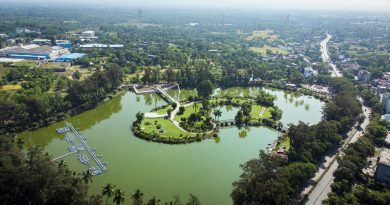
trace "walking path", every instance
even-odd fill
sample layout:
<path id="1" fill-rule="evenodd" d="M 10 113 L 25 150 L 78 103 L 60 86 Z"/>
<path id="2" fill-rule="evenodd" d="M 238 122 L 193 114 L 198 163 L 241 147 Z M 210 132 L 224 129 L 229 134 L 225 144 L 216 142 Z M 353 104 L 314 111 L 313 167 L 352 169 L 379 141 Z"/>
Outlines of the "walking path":
<path id="1" fill-rule="evenodd" d="M 51 160 L 54 161 L 55 161 L 63 158 L 69 155 L 76 153 L 77 152 L 69 152 L 61 156 L 57 157 Z"/>
<path id="2" fill-rule="evenodd" d="M 262 118 L 265 111 L 266 110 L 265 107 L 262 107 L 262 108 L 259 114 L 259 118 Z"/>

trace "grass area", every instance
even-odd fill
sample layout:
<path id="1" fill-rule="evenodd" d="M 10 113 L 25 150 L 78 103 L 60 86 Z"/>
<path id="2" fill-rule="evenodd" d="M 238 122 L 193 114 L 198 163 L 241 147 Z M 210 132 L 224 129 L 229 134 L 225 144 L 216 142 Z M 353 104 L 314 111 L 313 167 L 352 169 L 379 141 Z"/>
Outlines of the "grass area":
<path id="1" fill-rule="evenodd" d="M 12 64 L 12 66 L 17 67 L 25 67 L 29 68 L 35 66 L 36 66 L 39 64 L 35 61 L 29 60 L 25 60 L 17 62 L 16 62 Z"/>
<path id="2" fill-rule="evenodd" d="M 182 116 L 183 117 L 187 118 L 193 113 L 195 113 L 195 109 L 193 105 L 185 107 L 185 110 L 183 114 L 181 115 L 176 115 L 175 118 L 176 121 L 181 121 Z M 201 108 L 202 110 L 202 104 L 200 103 L 196 103 L 196 112 L 198 112 Z"/>
<path id="3" fill-rule="evenodd" d="M 257 38 L 258 39 L 266 39 L 270 41 L 274 41 L 274 40 L 278 39 L 278 37 L 274 32 L 273 30 L 260 30 L 256 31 L 253 31 L 251 35 L 246 38 L 248 40 L 252 40 Z"/>
<path id="4" fill-rule="evenodd" d="M 258 105 L 252 105 L 252 109 L 250 114 L 251 114 L 253 120 L 255 120 L 259 119 L 260 116 L 259 115 L 263 107 L 264 106 Z M 272 114 L 271 116 L 271 110 L 274 108 L 270 107 L 265 107 L 265 110 L 262 116 L 260 117 L 263 118 L 271 118 Z"/>
<path id="5" fill-rule="evenodd" d="M 84 69 L 79 66 L 73 66 L 69 68 L 70 73 L 71 72 L 74 72 L 79 71 L 81 74 L 80 80 L 84 80 L 88 77 L 92 75 L 96 70 L 97 69 Z"/>
<path id="6" fill-rule="evenodd" d="M 291 146 L 291 141 L 289 137 L 285 137 L 279 141 L 276 147 L 276 150 L 283 150 L 284 147 L 286 149 L 284 150 L 289 150 Z"/>
<path id="7" fill-rule="evenodd" d="M 69 65 L 69 63 L 59 62 L 49 62 L 45 63 L 42 63 L 40 66 L 41 68 L 46 69 L 50 69 L 65 68 Z"/>
<path id="8" fill-rule="evenodd" d="M 161 137 L 169 137 L 180 138 L 180 137 L 192 135 L 191 133 L 185 132 L 181 130 L 173 124 L 170 120 L 162 118 L 155 119 L 145 118 L 142 122 L 141 129 L 148 133 L 159 133 Z M 160 129 L 156 128 L 159 124 L 164 131 L 163 133 L 160 133 Z"/>
<path id="9" fill-rule="evenodd" d="M 168 106 L 167 106 L 164 108 L 156 110 L 155 112 L 159 114 L 167 114 L 167 111 L 170 109 L 172 109 L 172 106 L 170 105 Z"/>
<path id="10" fill-rule="evenodd" d="M 262 55 L 267 55 L 267 50 L 271 51 L 274 54 L 278 54 L 287 55 L 289 53 L 288 50 L 280 48 L 267 46 L 263 46 L 265 47 L 250 47 L 249 49 L 254 52 L 258 53 Z"/>
<path id="11" fill-rule="evenodd" d="M 6 85 L 0 86 L 0 90 L 9 91 L 22 89 L 21 85 L 17 84 L 15 85 Z"/>
<path id="12" fill-rule="evenodd" d="M 2 66 L 2 64 L 0 64 L 0 78 L 4 77 L 8 72 L 9 68 L 7 67 Z"/>

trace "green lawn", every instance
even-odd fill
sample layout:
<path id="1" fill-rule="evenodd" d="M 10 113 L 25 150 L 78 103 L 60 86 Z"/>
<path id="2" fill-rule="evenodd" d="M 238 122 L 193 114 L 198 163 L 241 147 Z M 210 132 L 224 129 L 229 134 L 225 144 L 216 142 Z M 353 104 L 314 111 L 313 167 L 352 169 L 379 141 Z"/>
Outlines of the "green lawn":
<path id="1" fill-rule="evenodd" d="M 25 67 L 29 68 L 35 66 L 39 65 L 38 64 L 36 61 L 24 60 L 23 61 L 15 62 L 13 65 L 13 66 L 18 67 Z"/>
<path id="2" fill-rule="evenodd" d="M 167 106 L 164 108 L 156 110 L 155 112 L 159 114 L 167 114 L 167 111 L 170 109 L 172 109 L 172 106 L 170 105 L 168 106 Z"/>
<path id="3" fill-rule="evenodd" d="M 187 136 L 192 136 L 192 134 L 185 132 L 181 130 L 173 124 L 170 120 L 162 118 L 155 119 L 145 118 L 142 122 L 141 129 L 142 129 L 147 133 L 159 133 L 161 137 L 169 137 L 180 138 L 180 134 L 182 137 Z M 157 129 L 157 125 L 161 125 L 161 129 L 163 129 L 165 133 L 160 133 L 159 129 Z M 157 122 L 157 123 L 154 122 L 158 121 Z M 149 123 L 149 125 L 146 124 Z"/>
<path id="4" fill-rule="evenodd" d="M 270 107 L 267 107 L 265 111 L 266 112 L 264 112 L 262 117 L 265 118 L 271 118 L 272 117 L 271 112 L 271 110 L 274 108 Z"/>
<path id="5" fill-rule="evenodd" d="M 176 115 L 175 118 L 176 121 L 181 121 L 182 116 L 183 117 L 187 118 L 193 113 L 195 113 L 195 110 L 193 105 L 185 107 L 185 112 L 181 115 Z M 202 104 L 200 103 L 196 103 L 197 106 L 196 111 L 197 112 L 199 112 L 202 108 Z"/>
<path id="6" fill-rule="evenodd" d="M 286 138 L 281 139 L 278 143 L 276 147 L 277 150 L 282 150 L 284 146 L 287 149 L 285 150 L 289 150 L 291 146 L 291 142 L 289 137 L 284 137 Z"/>
<path id="7" fill-rule="evenodd" d="M 252 119 L 256 120 L 259 119 L 259 115 L 262 109 L 262 106 L 260 105 L 252 105 L 252 109 L 251 113 Z M 266 107 L 264 112 L 262 116 L 262 118 L 271 118 L 271 114 L 270 111 L 274 108 L 270 107 Z"/>

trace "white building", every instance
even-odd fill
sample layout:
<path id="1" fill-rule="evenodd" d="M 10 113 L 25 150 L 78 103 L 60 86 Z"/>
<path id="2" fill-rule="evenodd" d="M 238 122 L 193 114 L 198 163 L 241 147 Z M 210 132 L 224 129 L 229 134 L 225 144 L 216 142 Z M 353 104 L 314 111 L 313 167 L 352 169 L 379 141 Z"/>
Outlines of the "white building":
<path id="1" fill-rule="evenodd" d="M 383 104 L 385 109 L 385 113 L 388 114 L 390 114 L 390 93 L 384 93 L 381 100 Z"/>
<path id="2" fill-rule="evenodd" d="M 81 37 L 88 38 L 95 37 L 95 31 L 85 31 L 81 33 Z"/>
<path id="3" fill-rule="evenodd" d="M 304 77 L 306 78 L 313 77 L 318 75 L 318 72 L 311 67 L 306 67 L 304 70 Z"/>
<path id="4" fill-rule="evenodd" d="M 359 70 L 358 75 L 358 80 L 363 82 L 366 83 L 371 79 L 371 73 L 365 70 Z"/>

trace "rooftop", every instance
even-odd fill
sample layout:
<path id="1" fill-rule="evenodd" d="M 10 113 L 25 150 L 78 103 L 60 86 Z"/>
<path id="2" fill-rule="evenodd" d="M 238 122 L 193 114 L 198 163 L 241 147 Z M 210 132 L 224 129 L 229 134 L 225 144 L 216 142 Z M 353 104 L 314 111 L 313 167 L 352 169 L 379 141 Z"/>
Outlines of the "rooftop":
<path id="1" fill-rule="evenodd" d="M 390 150 L 389 148 L 383 147 L 380 153 L 379 158 L 379 164 L 384 164 L 382 165 L 390 166 Z"/>
<path id="2" fill-rule="evenodd" d="M 2 49 L 0 49 L 0 52 L 13 53 L 22 53 L 26 54 L 45 53 L 49 53 L 55 50 L 59 50 L 64 48 L 57 46 L 55 46 L 53 47 L 45 45 L 44 46 L 40 46 L 35 44 L 28 44 L 30 45 L 15 46 Z"/>
<path id="3" fill-rule="evenodd" d="M 106 47 L 115 48 L 121 48 L 125 46 L 121 44 L 83 44 L 85 45 L 80 45 L 80 48 L 91 48 L 95 47 L 98 48 L 108 48 Z"/>

